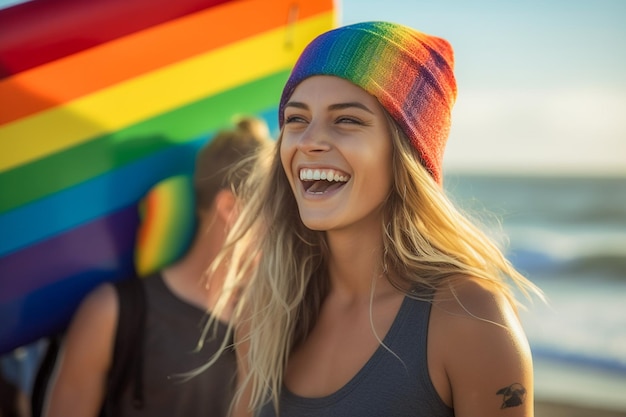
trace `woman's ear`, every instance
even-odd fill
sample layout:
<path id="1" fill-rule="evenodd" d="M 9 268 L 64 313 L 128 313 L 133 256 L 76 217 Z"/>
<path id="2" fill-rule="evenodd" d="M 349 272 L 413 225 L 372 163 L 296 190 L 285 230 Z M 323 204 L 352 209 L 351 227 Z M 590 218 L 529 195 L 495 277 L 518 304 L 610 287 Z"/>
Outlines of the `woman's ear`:
<path id="1" fill-rule="evenodd" d="M 236 211 L 236 198 L 231 190 L 227 189 L 222 189 L 216 194 L 214 201 L 214 205 L 216 212 L 216 214 L 221 221 L 230 226 L 234 223 Z"/>

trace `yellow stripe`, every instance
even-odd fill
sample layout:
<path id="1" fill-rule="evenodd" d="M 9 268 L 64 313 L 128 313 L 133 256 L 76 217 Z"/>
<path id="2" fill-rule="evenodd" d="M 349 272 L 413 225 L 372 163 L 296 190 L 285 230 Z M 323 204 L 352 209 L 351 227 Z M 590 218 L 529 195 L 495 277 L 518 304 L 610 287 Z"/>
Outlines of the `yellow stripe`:
<path id="1" fill-rule="evenodd" d="M 299 22 L 292 28 L 285 27 L 260 34 L 248 39 L 169 66 L 100 91 L 65 104 L 10 123 L 0 128 L 0 172 L 80 144 L 100 135 L 118 130 L 143 120 L 174 109 L 208 96 L 224 91 L 293 66 L 300 52 L 314 36 L 334 26 L 335 20 L 333 11 Z"/>

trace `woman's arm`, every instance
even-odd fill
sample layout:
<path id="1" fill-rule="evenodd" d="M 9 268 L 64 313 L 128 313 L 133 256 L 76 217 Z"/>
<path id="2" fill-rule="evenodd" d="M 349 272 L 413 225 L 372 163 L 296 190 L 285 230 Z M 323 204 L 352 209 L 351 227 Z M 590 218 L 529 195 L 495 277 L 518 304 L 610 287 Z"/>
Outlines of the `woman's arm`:
<path id="1" fill-rule="evenodd" d="M 534 413 L 532 358 L 527 340 L 514 308 L 503 294 L 491 284 L 482 283 L 474 279 L 466 279 L 461 283 L 455 282 L 453 287 L 438 294 L 432 313 L 429 334 L 429 354 L 433 354 L 435 361 L 433 374 L 446 377 L 448 384 L 440 382 L 445 379 L 440 377 L 438 390 L 443 400 L 454 408 L 456 417 L 471 417 L 475 416 L 490 417 L 500 416 L 515 417 L 532 417 Z M 429 368 L 433 363 L 429 360 Z"/>
<path id="2" fill-rule="evenodd" d="M 116 332 L 118 312 L 118 301 L 113 285 L 105 284 L 97 288 L 84 299 L 74 316 L 65 336 L 59 355 L 54 374 L 47 391 L 44 417 L 97 417 L 102 406 L 106 388 L 107 375 L 111 365 L 114 336 Z"/>

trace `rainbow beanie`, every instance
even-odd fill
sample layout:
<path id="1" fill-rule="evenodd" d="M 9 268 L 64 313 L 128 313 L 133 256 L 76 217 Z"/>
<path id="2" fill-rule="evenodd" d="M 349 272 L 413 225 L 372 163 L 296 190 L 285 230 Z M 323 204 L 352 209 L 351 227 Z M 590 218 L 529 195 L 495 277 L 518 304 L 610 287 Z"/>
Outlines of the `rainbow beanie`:
<path id="1" fill-rule="evenodd" d="M 442 184 L 442 167 L 443 155 L 450 128 L 451 111 L 457 94 L 455 77 L 453 71 L 453 50 L 446 40 L 425 34 L 405 26 L 387 22 L 364 22 L 334 29 L 319 36 L 307 46 L 296 63 L 283 91 L 279 108 L 279 123 L 282 128 L 285 105 L 299 83 L 309 77 L 316 75 L 327 75 L 336 76 L 352 82 L 374 96 L 393 118 L 418 152 L 422 164 L 431 174 L 437 183 Z"/>

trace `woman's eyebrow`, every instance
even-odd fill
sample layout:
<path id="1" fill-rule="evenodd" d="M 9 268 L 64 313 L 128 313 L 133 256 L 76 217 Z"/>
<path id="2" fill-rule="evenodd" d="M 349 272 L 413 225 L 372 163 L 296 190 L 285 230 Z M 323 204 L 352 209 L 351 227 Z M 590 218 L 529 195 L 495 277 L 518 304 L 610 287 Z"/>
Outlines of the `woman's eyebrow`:
<path id="1" fill-rule="evenodd" d="M 348 102 L 344 103 L 341 103 L 335 104 L 328 106 L 329 110 L 340 110 L 348 108 L 358 108 L 363 110 L 369 113 L 374 114 L 374 112 L 368 108 L 368 107 L 363 104 L 359 102 Z"/>
<path id="2" fill-rule="evenodd" d="M 369 113 L 373 114 L 375 113 L 363 104 L 359 102 L 347 102 L 345 103 L 341 103 L 333 104 L 328 107 L 329 110 L 340 110 L 348 108 L 358 108 L 363 110 Z M 292 107 L 302 109 L 309 109 L 308 105 L 302 102 L 290 101 L 285 104 L 285 108 Z"/>
<path id="3" fill-rule="evenodd" d="M 339 103 L 328 106 L 329 111 L 337 110 L 341 110 L 349 108 L 356 108 L 361 109 L 371 114 L 375 113 L 363 104 L 359 102 L 347 102 L 345 103 Z M 309 109 L 308 105 L 302 102 L 290 101 L 285 104 L 285 108 L 292 107 L 302 109 Z"/>
<path id="4" fill-rule="evenodd" d="M 286 103 L 284 107 L 286 108 L 289 107 L 293 107 L 301 109 L 308 109 L 308 107 L 305 103 L 293 101 L 290 101 Z"/>

